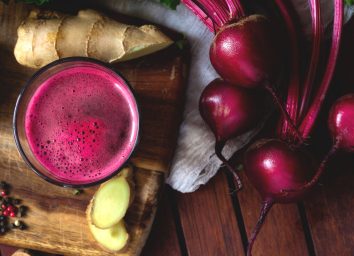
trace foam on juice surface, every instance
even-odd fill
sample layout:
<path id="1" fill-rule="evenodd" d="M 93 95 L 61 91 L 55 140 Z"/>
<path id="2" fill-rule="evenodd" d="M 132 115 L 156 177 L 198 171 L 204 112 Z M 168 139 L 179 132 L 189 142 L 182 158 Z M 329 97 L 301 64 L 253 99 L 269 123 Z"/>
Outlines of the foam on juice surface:
<path id="1" fill-rule="evenodd" d="M 39 162 L 55 176 L 67 182 L 83 183 L 95 181 L 110 174 L 121 166 L 129 156 L 135 144 L 137 138 L 138 114 L 134 98 L 123 80 L 102 70 L 91 67 L 76 67 L 59 72 L 44 82 L 37 90 L 29 103 L 25 120 L 26 135 L 28 139 L 31 150 Z"/>

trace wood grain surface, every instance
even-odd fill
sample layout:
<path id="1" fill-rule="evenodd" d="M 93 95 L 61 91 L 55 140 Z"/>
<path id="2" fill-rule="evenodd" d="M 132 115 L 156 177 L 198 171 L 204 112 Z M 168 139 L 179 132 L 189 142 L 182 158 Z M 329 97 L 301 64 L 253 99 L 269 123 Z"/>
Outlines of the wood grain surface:
<path id="1" fill-rule="evenodd" d="M 33 173 L 24 163 L 18 153 L 14 142 L 12 128 L 12 119 L 15 102 L 19 92 L 27 80 L 36 70 L 20 66 L 14 59 L 13 50 L 16 39 L 16 30 L 21 21 L 27 14 L 31 6 L 11 2 L 8 6 L 0 2 L 0 158 L 0 180 L 4 180 L 12 185 L 11 195 L 16 198 L 22 198 L 24 202 L 29 208 L 28 216 L 24 220 L 29 227 L 26 231 L 13 230 L 4 236 L 0 236 L 0 243 L 68 255 L 111 255 L 104 252 L 95 242 L 89 232 L 85 216 L 85 208 L 97 187 L 85 189 L 84 193 L 78 196 L 73 196 L 73 190 L 57 187 L 44 181 Z M 125 218 L 130 236 L 130 241 L 127 247 L 122 250 L 121 255 L 134 255 L 139 254 L 146 240 L 153 222 L 158 202 L 163 190 L 165 177 L 169 170 L 171 160 L 174 150 L 182 111 L 186 72 L 186 61 L 185 54 L 173 45 L 168 49 L 147 57 L 113 66 L 119 69 L 128 80 L 136 91 L 141 111 L 142 129 L 141 140 L 131 161 L 135 164 L 134 178 L 136 185 L 136 196 Z M 113 10 L 110 15 L 116 15 Z"/>
<path id="2" fill-rule="evenodd" d="M 234 192 L 228 188 L 225 176 L 221 173 L 208 183 L 208 188 L 204 187 L 191 194 L 180 194 L 177 198 L 178 208 L 180 212 L 182 226 L 186 242 L 188 253 L 191 255 L 223 255 L 224 252 L 228 252 L 229 255 L 243 255 L 243 248 L 242 241 L 236 217 L 233 213 L 233 207 L 230 195 Z"/>
<path id="3" fill-rule="evenodd" d="M 308 255 L 307 246 L 300 216 L 296 204 L 281 205 L 277 204 L 273 206 L 273 207 L 268 216 L 253 248 L 254 255 L 283 255 L 281 254 L 289 249 L 289 255 Z M 248 181 L 246 176 L 242 173 L 241 177 L 244 182 L 244 187 L 242 193 L 238 193 L 238 197 L 240 202 L 243 219 L 248 237 L 250 237 L 258 219 L 261 206 L 261 197 Z"/>
<path id="4" fill-rule="evenodd" d="M 316 191 L 305 201 L 306 210 L 312 237 L 314 244 L 314 249 L 317 255 L 333 255 L 350 256 L 354 255 L 354 191 L 353 187 L 354 175 L 354 158 L 347 155 L 340 155 L 333 161 L 328 171 L 330 171 L 322 181 L 322 185 L 317 187 Z"/>

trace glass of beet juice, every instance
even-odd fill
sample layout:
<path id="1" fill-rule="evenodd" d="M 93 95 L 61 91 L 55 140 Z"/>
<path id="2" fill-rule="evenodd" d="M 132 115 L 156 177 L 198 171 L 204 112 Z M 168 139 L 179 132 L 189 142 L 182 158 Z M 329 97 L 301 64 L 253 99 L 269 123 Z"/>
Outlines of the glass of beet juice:
<path id="1" fill-rule="evenodd" d="M 75 57 L 58 60 L 44 67 L 34 74 L 20 94 L 16 104 L 13 121 L 14 134 L 16 143 L 19 151 L 25 161 L 35 173 L 51 183 L 66 187 L 85 187 L 98 184 L 117 174 L 122 166 L 127 162 L 137 144 L 139 131 L 139 112 L 136 100 L 128 83 L 119 73 L 105 64 L 92 59 Z"/>

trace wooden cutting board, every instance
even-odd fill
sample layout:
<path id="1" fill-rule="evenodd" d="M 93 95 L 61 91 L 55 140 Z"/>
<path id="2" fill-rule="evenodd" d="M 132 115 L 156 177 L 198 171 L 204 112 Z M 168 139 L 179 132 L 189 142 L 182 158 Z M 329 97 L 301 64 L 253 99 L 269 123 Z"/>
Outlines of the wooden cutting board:
<path id="1" fill-rule="evenodd" d="M 7 6 L 0 2 L 0 179 L 12 184 L 11 196 L 23 199 L 23 203 L 29 207 L 27 217 L 23 219 L 29 227 L 26 231 L 12 230 L 5 235 L 0 237 L 0 243 L 68 255 L 112 255 L 103 251 L 96 243 L 91 236 L 86 223 L 85 212 L 88 203 L 97 187 L 85 189 L 84 193 L 77 196 L 73 196 L 73 190 L 63 188 L 47 183 L 35 174 L 27 167 L 17 151 L 13 138 L 12 123 L 13 111 L 16 99 L 25 82 L 36 70 L 19 66 L 13 55 L 13 50 L 16 39 L 16 30 L 22 19 L 27 16 L 30 6 L 12 3 Z M 131 83 L 137 94 L 142 116 L 142 129 L 141 140 L 133 157 L 132 161 L 135 166 L 134 178 L 136 183 L 136 196 L 126 216 L 127 227 L 131 238 L 129 244 L 119 255 L 135 255 L 140 253 L 148 235 L 154 218 L 159 196 L 162 192 L 165 178 L 168 172 L 175 147 L 182 111 L 186 72 L 186 53 L 173 46 L 163 51 L 137 60 L 115 65 Z M 114 10 L 110 10 L 114 18 Z M 77 7 L 82 8 L 77 2 Z"/>

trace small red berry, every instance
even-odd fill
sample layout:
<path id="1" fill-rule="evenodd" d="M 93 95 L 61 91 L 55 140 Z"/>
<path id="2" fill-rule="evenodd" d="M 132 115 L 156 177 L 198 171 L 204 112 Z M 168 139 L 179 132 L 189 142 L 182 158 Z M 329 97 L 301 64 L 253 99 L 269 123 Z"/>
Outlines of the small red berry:
<path id="1" fill-rule="evenodd" d="M 1 207 L 2 209 L 6 209 L 8 207 L 4 204 L 2 204 Z"/>
<path id="2" fill-rule="evenodd" d="M 4 196 L 2 197 L 6 196 L 7 196 L 7 195 L 6 191 L 1 191 L 1 196 Z"/>
<path id="3" fill-rule="evenodd" d="M 8 210 L 10 212 L 14 211 L 16 209 L 11 205 L 10 205 L 5 209 Z"/>
<path id="4" fill-rule="evenodd" d="M 6 210 L 4 211 L 3 212 L 4 217 L 5 216 L 9 216 L 10 212 Z"/>
<path id="5" fill-rule="evenodd" d="M 10 217 L 15 217 L 16 216 L 15 212 L 10 212 Z"/>

